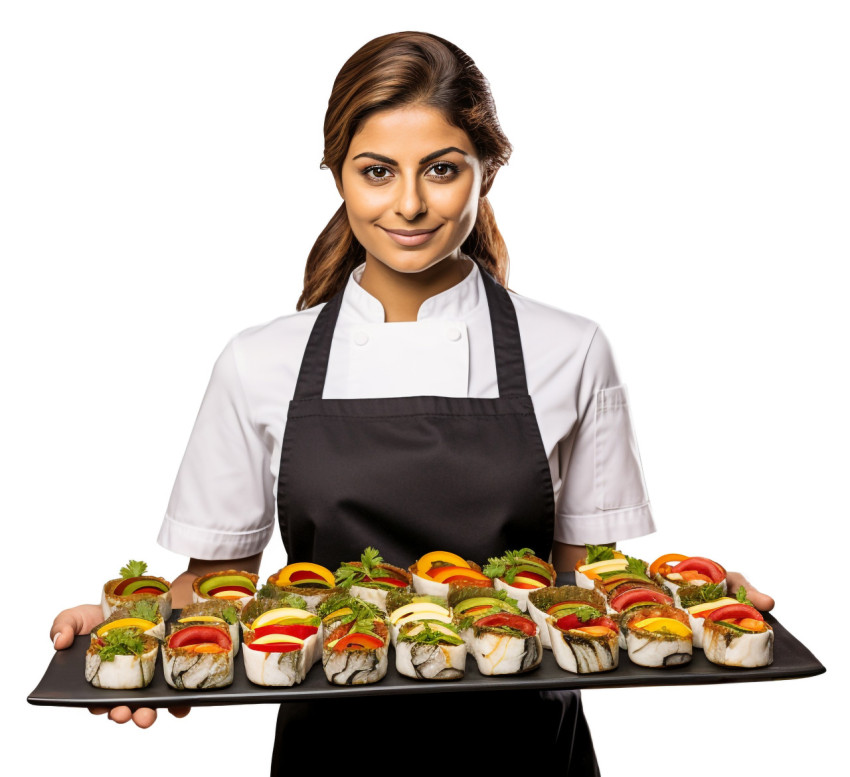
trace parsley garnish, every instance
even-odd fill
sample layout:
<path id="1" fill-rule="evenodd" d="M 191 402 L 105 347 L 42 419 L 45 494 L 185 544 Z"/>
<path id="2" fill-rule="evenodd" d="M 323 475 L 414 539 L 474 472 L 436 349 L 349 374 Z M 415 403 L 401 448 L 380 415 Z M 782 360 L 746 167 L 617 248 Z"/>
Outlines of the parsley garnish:
<path id="1" fill-rule="evenodd" d="M 488 563 L 482 570 L 483 574 L 491 578 L 502 578 L 507 584 L 512 584 L 518 571 L 516 567 L 521 564 L 525 557 L 534 555 L 534 551 L 529 548 L 524 548 L 514 551 L 506 551 L 503 557 L 489 558 Z"/>
<path id="2" fill-rule="evenodd" d="M 113 661 L 116 655 L 134 655 L 141 656 L 144 652 L 144 641 L 137 628 L 117 628 L 106 632 L 101 639 L 106 644 L 98 650 L 102 661 Z"/>

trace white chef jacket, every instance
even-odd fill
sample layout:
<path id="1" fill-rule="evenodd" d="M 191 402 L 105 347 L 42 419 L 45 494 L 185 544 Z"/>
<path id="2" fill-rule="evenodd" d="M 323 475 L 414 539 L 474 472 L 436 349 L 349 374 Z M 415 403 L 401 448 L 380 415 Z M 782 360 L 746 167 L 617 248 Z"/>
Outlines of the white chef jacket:
<path id="1" fill-rule="evenodd" d="M 246 557 L 263 551 L 274 531 L 281 444 L 288 412 L 308 336 L 324 303 L 240 332 L 229 342 L 217 360 L 173 488 L 158 539 L 160 545 L 187 556 L 210 560 Z M 571 544 L 612 542 L 649 534 L 655 529 L 630 416 L 626 387 L 620 384 L 608 341 L 595 322 L 509 292 L 516 310 L 529 390 L 551 472 L 556 506 L 554 540 Z M 330 352 L 323 398 L 355 398 L 435 395 L 458 397 L 498 397 L 497 377 L 486 291 L 475 263 L 462 282 L 422 302 L 416 321 L 385 323 L 383 305 L 358 284 L 366 264 L 356 267 L 347 281 Z"/>

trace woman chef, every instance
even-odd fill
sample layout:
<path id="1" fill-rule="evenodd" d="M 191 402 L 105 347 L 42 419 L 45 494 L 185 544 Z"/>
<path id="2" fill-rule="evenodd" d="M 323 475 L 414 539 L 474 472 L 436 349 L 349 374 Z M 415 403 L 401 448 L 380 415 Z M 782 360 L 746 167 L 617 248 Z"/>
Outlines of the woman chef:
<path id="1" fill-rule="evenodd" d="M 389 562 L 405 568 L 423 553 L 440 548 L 480 561 L 513 548 L 530 547 L 562 571 L 571 570 L 585 543 L 613 542 L 651 533 L 654 526 L 631 426 L 626 391 L 619 381 L 606 338 L 593 321 L 551 308 L 506 290 L 508 255 L 486 198 L 499 167 L 507 162 L 512 148 L 501 130 L 487 82 L 466 53 L 430 33 L 405 32 L 375 38 L 350 57 L 337 77 L 325 116 L 325 159 L 344 202 L 319 237 L 308 258 L 298 312 L 242 332 L 230 341 L 215 366 L 171 496 L 158 542 L 192 559 L 173 587 L 175 607 L 188 601 L 195 576 L 228 567 L 257 571 L 277 513 L 288 562 L 313 561 L 334 569 L 372 544 Z M 596 760 L 578 692 L 500 691 L 345 698 L 342 702 L 297 702 L 281 705 L 272 773 L 283 767 L 289 743 L 297 743 L 299 752 L 322 752 L 329 738 L 370 736 L 384 748 L 394 739 L 409 745 L 405 736 L 380 737 L 381 721 L 392 721 L 415 732 L 438 732 L 438 754 L 470 753 L 489 743 L 505 750 L 554 745 L 567 774 L 596 774 Z M 92 627 L 99 616 L 83 607 L 62 613 L 54 625 L 58 648 Z M 153 723 L 153 711 L 139 709 L 132 716 L 142 726 Z M 126 706 L 109 713 L 119 723 L 132 717 Z M 331 734 L 336 721 L 345 733 Z"/>

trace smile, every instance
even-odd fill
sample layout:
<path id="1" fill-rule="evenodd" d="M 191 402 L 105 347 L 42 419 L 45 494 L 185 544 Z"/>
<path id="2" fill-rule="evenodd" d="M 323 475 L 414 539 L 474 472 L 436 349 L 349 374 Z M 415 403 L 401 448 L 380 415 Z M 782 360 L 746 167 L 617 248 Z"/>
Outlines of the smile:
<path id="1" fill-rule="evenodd" d="M 407 246 L 417 246 L 429 241 L 442 225 L 429 230 L 420 229 L 414 230 L 407 230 L 401 229 L 391 230 L 381 227 L 394 241 L 400 245 Z"/>

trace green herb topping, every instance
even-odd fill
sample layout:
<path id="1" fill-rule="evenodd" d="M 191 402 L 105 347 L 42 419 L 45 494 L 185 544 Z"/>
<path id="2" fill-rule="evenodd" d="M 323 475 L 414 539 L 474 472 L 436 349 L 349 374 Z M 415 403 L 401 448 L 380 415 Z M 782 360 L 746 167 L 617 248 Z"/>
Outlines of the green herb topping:
<path id="1" fill-rule="evenodd" d="M 483 574 L 491 578 L 502 578 L 507 584 L 512 584 L 518 571 L 516 567 L 521 564 L 525 557 L 534 555 L 534 551 L 529 548 L 524 548 L 514 551 L 506 551 L 503 556 L 494 558 L 489 558 L 488 563 L 482 570 Z"/>
<path id="2" fill-rule="evenodd" d="M 141 656 L 144 652 L 144 641 L 138 629 L 134 628 L 116 628 L 105 633 L 101 639 L 105 644 L 98 650 L 102 661 L 113 661 L 116 655 L 134 655 Z"/>
<path id="3" fill-rule="evenodd" d="M 121 568 L 120 573 L 123 579 L 142 576 L 147 569 L 147 565 L 145 562 L 141 561 L 130 560 L 127 565 Z"/>
<path id="4" fill-rule="evenodd" d="M 585 546 L 587 551 L 586 564 L 591 564 L 599 561 L 610 560 L 615 557 L 613 548 L 607 545 L 596 545 L 586 544 Z"/>

